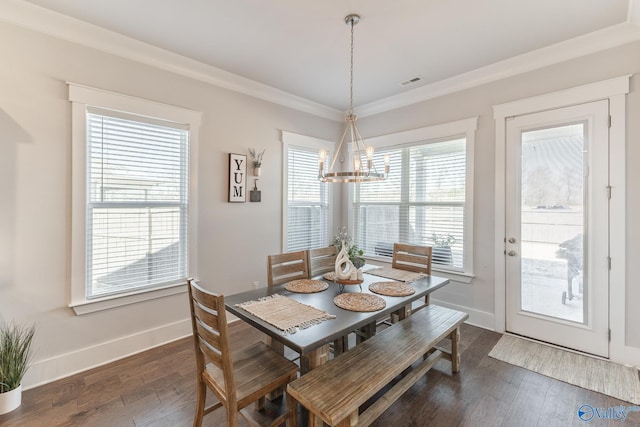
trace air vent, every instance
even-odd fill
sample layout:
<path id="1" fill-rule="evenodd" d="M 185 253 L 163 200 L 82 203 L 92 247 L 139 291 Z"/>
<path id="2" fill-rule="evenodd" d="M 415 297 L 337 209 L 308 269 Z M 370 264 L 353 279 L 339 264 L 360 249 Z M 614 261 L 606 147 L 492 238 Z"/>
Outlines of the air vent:
<path id="1" fill-rule="evenodd" d="M 414 77 L 409 79 L 398 84 L 401 86 L 406 86 L 415 84 L 422 81 L 424 79 L 420 76 L 416 76 Z"/>

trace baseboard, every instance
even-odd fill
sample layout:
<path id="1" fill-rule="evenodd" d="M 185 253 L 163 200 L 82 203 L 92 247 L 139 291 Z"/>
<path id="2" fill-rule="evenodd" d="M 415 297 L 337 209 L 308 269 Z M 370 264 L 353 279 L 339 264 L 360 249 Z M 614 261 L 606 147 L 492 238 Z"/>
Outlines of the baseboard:
<path id="1" fill-rule="evenodd" d="M 144 331 L 117 339 L 38 361 L 33 362 L 23 380 L 23 389 L 26 390 L 100 366 L 150 349 L 186 337 L 192 333 L 190 318 Z"/>
<path id="2" fill-rule="evenodd" d="M 493 313 L 486 312 L 459 305 L 447 303 L 447 302 L 435 299 L 430 297 L 430 303 L 436 304 L 448 308 L 468 313 L 469 317 L 465 323 L 485 329 L 493 331 L 495 330 L 495 317 Z"/>

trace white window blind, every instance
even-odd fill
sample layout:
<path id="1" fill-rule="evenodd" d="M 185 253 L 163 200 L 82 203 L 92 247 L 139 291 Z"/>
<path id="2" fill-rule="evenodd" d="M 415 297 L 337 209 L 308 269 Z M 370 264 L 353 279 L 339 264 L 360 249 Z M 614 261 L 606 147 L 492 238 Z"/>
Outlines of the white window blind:
<path id="1" fill-rule="evenodd" d="M 188 176 L 188 126 L 149 118 L 89 107 L 87 111 L 87 194 L 86 299 L 95 298 L 176 283 L 185 279 L 187 272 Z"/>
<path id="2" fill-rule="evenodd" d="M 390 173 L 387 181 L 355 186 L 352 212 L 356 243 L 369 256 L 391 257 L 393 242 L 433 246 L 433 263 L 450 270 L 464 271 L 464 260 L 466 183 L 467 177 L 466 138 L 457 137 L 449 140 L 417 144 L 398 148 L 377 149 L 373 161 L 382 165 L 384 154 L 390 154 Z"/>
<path id="3" fill-rule="evenodd" d="M 287 156 L 287 200 L 286 251 L 292 251 L 328 246 L 330 215 L 329 203 L 330 197 L 330 187 L 318 181 L 318 169 L 319 151 L 312 148 L 288 145 Z"/>

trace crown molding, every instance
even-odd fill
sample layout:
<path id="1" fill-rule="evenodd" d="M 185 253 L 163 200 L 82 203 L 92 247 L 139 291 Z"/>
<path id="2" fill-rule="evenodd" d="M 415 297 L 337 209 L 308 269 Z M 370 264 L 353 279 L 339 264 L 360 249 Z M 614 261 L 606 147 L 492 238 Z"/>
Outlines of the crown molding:
<path id="1" fill-rule="evenodd" d="M 0 4 L 0 20 L 67 41 L 148 65 L 233 91 L 327 119 L 342 122 L 345 116 L 344 112 L 223 70 L 147 44 L 119 34 L 20 0 L 3 0 Z M 409 91 L 356 107 L 359 118 L 370 116 L 421 102 L 541 68 L 629 43 L 640 40 L 640 0 L 629 0 L 627 22 L 619 24 L 461 74 L 456 76 L 413 89 Z"/>
<path id="2" fill-rule="evenodd" d="M 150 45 L 131 38 L 21 0 L 3 0 L 0 4 L 0 20 L 76 44 L 95 49 L 191 78 L 220 87 L 310 114 L 341 122 L 344 118 L 343 112 L 255 81 Z"/>
<path id="3" fill-rule="evenodd" d="M 636 4 L 632 11 L 630 7 L 629 22 L 619 24 L 543 48 L 539 49 L 452 77 L 429 84 L 398 95 L 393 96 L 356 107 L 359 118 L 370 116 L 478 86 L 534 70 L 640 40 L 640 0 L 629 0 Z M 633 19 L 637 20 L 638 24 L 634 23 Z"/>

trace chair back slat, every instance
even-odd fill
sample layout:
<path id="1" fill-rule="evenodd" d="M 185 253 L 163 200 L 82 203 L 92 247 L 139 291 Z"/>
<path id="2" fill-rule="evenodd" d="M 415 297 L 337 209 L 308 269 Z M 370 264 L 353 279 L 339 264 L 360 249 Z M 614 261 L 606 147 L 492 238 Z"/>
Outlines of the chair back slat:
<path id="1" fill-rule="evenodd" d="M 429 246 L 423 246 L 395 243 L 394 246 L 392 260 L 392 268 L 402 269 L 404 270 L 428 274 L 431 275 L 432 248 Z"/>
<path id="2" fill-rule="evenodd" d="M 201 323 L 197 321 L 196 325 L 198 333 L 200 340 L 206 342 L 219 356 L 222 351 L 222 340 L 219 333 L 208 328 Z M 221 358 L 218 359 L 221 361 Z"/>
<path id="3" fill-rule="evenodd" d="M 310 270 L 310 277 L 314 277 L 335 270 L 335 262 L 338 251 L 336 246 L 330 246 L 308 250 L 308 262 Z"/>
<path id="4" fill-rule="evenodd" d="M 301 279 L 307 279 L 310 277 L 307 256 L 307 250 L 272 255 L 267 256 L 268 286 L 278 285 L 292 280 Z"/>

